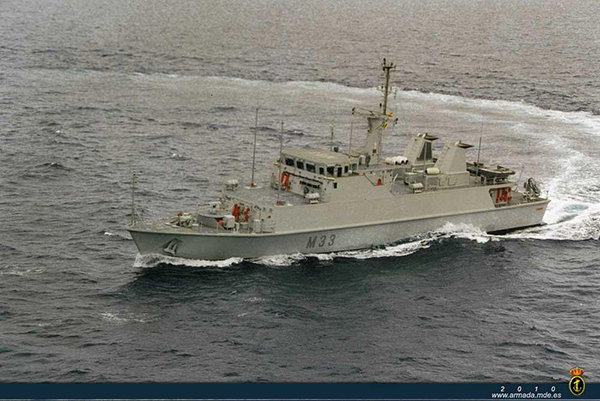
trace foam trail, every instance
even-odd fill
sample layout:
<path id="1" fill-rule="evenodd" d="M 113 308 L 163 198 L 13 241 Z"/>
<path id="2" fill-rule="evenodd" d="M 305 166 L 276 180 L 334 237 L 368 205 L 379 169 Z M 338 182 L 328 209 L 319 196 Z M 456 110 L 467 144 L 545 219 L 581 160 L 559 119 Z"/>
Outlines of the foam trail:
<path id="1" fill-rule="evenodd" d="M 118 313 L 104 312 L 99 315 L 104 320 L 115 323 L 125 323 L 132 322 L 143 323 L 147 323 L 154 319 L 147 314 L 122 313 Z"/>
<path id="2" fill-rule="evenodd" d="M 548 183 L 547 188 L 551 202 L 548 207 L 544 220 L 548 225 L 534 228 L 522 232 L 509 235 L 506 237 L 520 239 L 559 240 L 588 240 L 600 238 L 600 187 L 597 183 L 598 170 L 594 161 L 591 157 L 575 150 L 570 149 L 566 158 L 560 161 L 562 168 L 561 173 Z"/>
<path id="3" fill-rule="evenodd" d="M 330 260 L 336 257 L 358 259 L 362 260 L 366 259 L 379 258 L 400 257 L 407 256 L 423 249 L 429 248 L 429 244 L 431 241 L 425 239 L 421 239 L 405 243 L 390 245 L 380 248 L 352 251 L 347 251 L 336 253 L 313 255 L 320 260 Z"/>
<path id="4" fill-rule="evenodd" d="M 430 240 L 421 239 L 405 243 L 385 246 L 380 248 L 351 251 L 311 254 L 302 254 L 298 253 L 290 255 L 279 255 L 264 257 L 252 260 L 253 263 L 268 266 L 290 266 L 308 258 L 315 258 L 321 261 L 327 261 L 339 258 L 359 259 L 359 260 L 379 258 L 400 257 L 412 254 L 422 249 L 428 248 Z"/>
<path id="5" fill-rule="evenodd" d="M 307 259 L 308 255 L 298 253 L 294 254 L 284 255 L 286 254 L 267 256 L 263 257 L 249 260 L 250 262 L 261 265 L 272 267 L 281 267 L 290 266 L 303 260 Z"/>
<path id="6" fill-rule="evenodd" d="M 139 268 L 150 268 L 155 267 L 161 264 L 166 264 L 178 266 L 201 267 L 213 267 L 222 268 L 229 267 L 241 263 L 243 259 L 241 258 L 231 258 L 224 260 L 211 261 L 207 260 L 186 259 L 167 256 L 168 255 L 152 254 L 145 255 L 137 254 L 134 264 L 134 267 Z"/>
<path id="7" fill-rule="evenodd" d="M 267 266 L 289 266 L 299 262 L 308 258 L 315 258 L 322 261 L 333 260 L 337 258 L 347 258 L 361 260 L 382 258 L 401 257 L 410 255 L 430 247 L 432 243 L 440 240 L 454 238 L 465 239 L 479 243 L 486 243 L 490 241 L 499 241 L 501 237 L 490 235 L 471 225 L 463 224 L 456 225 L 448 223 L 441 228 L 422 237 L 416 237 L 406 242 L 371 249 L 314 254 L 307 254 L 279 255 L 260 258 L 251 261 L 255 263 Z"/>
<path id="8" fill-rule="evenodd" d="M 539 107 L 528 103 L 503 100 L 493 100 L 469 98 L 451 95 L 432 93 L 425 93 L 417 91 L 403 91 L 398 94 L 398 98 L 395 103 L 402 103 L 402 107 L 411 105 L 405 105 L 405 101 L 421 102 L 438 104 L 443 109 L 452 106 L 461 106 L 472 113 L 475 119 L 479 120 L 481 116 L 480 110 L 486 110 L 492 112 L 505 112 L 505 116 L 513 116 L 538 118 L 544 121 L 551 121 L 561 125 L 565 125 L 581 129 L 589 134 L 600 136 L 600 117 L 589 112 L 582 111 L 578 112 L 569 112 L 545 109 Z"/>
<path id="9" fill-rule="evenodd" d="M 481 244 L 491 241 L 497 241 L 498 237 L 491 236 L 484 231 L 478 228 L 468 224 L 458 224 L 446 223 L 443 227 L 430 234 L 433 239 L 441 239 L 454 238 L 471 240 Z"/>
<path id="10" fill-rule="evenodd" d="M 444 105 L 468 106 L 474 111 L 484 109 L 492 111 L 500 111 L 540 117 L 553 120 L 559 123 L 579 126 L 600 135 L 600 116 L 596 116 L 589 112 L 567 112 L 544 109 L 528 103 L 505 100 L 494 100 L 469 98 L 452 95 L 422 92 L 414 90 L 398 91 L 396 103 L 410 101 L 422 101 Z M 364 88 L 354 87 L 332 82 L 312 81 L 299 81 L 277 82 L 265 80 L 255 80 L 235 77 L 219 76 L 182 76 L 171 74 L 138 74 L 151 77 L 190 80 L 198 80 L 224 84 L 228 84 L 249 87 L 262 87 L 277 86 L 290 89 L 301 89 L 309 91 L 321 91 L 329 94 L 364 95 L 381 96 L 376 87 Z M 480 113 L 475 113 L 478 119 Z"/>
<path id="11" fill-rule="evenodd" d="M 466 106 L 476 111 L 484 109 L 496 112 L 503 111 L 509 115 L 513 113 L 540 117 L 553 120 L 560 123 L 579 126 L 593 132 L 596 135 L 600 135 L 600 117 L 584 111 L 576 112 L 566 112 L 555 110 L 544 109 L 537 106 L 519 101 L 480 99 L 428 92 L 422 92 L 415 90 L 398 91 L 396 103 L 409 101 L 418 102 L 437 103 L 441 105 Z M 280 82 L 224 76 L 201 76 L 155 73 L 146 73 L 136 72 L 128 75 L 150 79 L 163 80 L 201 81 L 219 84 L 225 84 L 255 88 L 276 86 L 284 88 L 301 89 L 312 91 L 321 91 L 329 94 L 380 95 L 376 87 L 362 88 L 349 86 L 333 82 L 313 81 L 296 81 Z M 476 113 L 478 120 L 480 115 L 477 111 Z"/>

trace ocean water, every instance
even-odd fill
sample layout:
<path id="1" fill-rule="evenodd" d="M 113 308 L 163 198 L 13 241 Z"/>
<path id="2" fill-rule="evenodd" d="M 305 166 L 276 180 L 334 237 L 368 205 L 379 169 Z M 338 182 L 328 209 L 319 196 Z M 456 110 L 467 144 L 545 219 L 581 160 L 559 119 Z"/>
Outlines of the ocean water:
<path id="1" fill-rule="evenodd" d="M 588 380 L 599 381 L 600 195 L 600 70 L 596 55 L 600 53 L 600 5 L 595 1 L 373 1 L 170 1 L 6 0 L 0 3 L 0 244 L 0 380 L 6 382 L 222 382 L 226 381 L 311 382 L 566 382 L 574 365 L 585 368 Z M 323 147 L 329 143 L 331 126 L 342 151 L 348 146 L 350 123 L 356 134 L 365 124 L 351 118 L 351 107 L 369 108 L 379 103 L 383 56 L 399 65 L 392 81 L 397 90 L 390 106 L 400 120 L 384 140 L 387 155 L 400 154 L 410 135 L 425 131 L 441 137 L 438 152 L 446 141 L 460 140 L 476 145 L 482 137 L 481 161 L 516 168 L 519 181 L 535 176 L 551 199 L 544 226 L 496 237 L 467 226 L 443 226 L 438 231 L 383 248 L 323 255 L 281 255 L 255 260 L 202 261 L 139 256 L 124 227 L 131 218 L 131 174 L 137 171 L 136 211 L 141 219 L 165 219 L 217 196 L 221 181 L 230 176 L 249 181 L 255 108 L 259 106 L 258 180 L 268 180 L 268 167 L 279 151 L 278 130 L 283 120 L 286 146 Z"/>

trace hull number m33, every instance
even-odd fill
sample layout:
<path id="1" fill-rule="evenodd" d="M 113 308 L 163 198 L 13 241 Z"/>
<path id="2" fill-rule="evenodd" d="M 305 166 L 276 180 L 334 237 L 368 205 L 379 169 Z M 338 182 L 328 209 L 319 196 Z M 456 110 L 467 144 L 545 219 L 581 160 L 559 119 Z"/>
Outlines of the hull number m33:
<path id="1" fill-rule="evenodd" d="M 309 249 L 317 247 L 321 248 L 325 246 L 333 246 L 335 241 L 336 235 L 332 234 L 328 236 L 327 235 L 315 236 L 309 237 L 308 240 L 307 245 L 307 249 Z"/>

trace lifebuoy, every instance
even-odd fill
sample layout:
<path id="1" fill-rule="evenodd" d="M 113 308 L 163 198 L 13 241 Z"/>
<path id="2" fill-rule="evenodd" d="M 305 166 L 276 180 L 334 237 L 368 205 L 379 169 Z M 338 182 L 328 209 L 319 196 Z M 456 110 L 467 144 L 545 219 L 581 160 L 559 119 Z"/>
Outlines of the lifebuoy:
<path id="1" fill-rule="evenodd" d="M 309 193 L 310 191 L 310 189 L 306 186 L 305 186 L 303 191 L 305 195 Z"/>

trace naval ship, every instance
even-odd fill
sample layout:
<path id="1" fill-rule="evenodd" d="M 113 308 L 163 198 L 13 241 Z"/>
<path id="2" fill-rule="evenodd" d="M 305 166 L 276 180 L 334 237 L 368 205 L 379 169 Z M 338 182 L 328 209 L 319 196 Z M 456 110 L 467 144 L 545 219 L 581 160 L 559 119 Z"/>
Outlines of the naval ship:
<path id="1" fill-rule="evenodd" d="M 466 151 L 473 146 L 459 141 L 445 144 L 440 153 L 435 156 L 433 144 L 439 137 L 425 133 L 411 137 L 402 156 L 383 157 L 383 134 L 389 126 L 398 121 L 387 108 L 390 91 L 390 71 L 396 67 L 384 59 L 381 66 L 385 74 L 385 82 L 382 87 L 383 101 L 375 111 L 352 111 L 364 117 L 368 123 L 363 146 L 343 153 L 334 149 L 304 149 L 280 147 L 280 156 L 273 164 L 269 182 L 261 186 L 254 183 L 254 163 L 250 185 L 241 185 L 237 178 L 224 181 L 220 198 L 201 204 L 193 213 L 180 213 L 171 220 L 163 222 L 136 221 L 133 209 L 131 223 L 127 228 L 141 254 L 160 254 L 174 257 L 207 260 L 220 260 L 234 257 L 253 258 L 272 255 L 301 253 L 310 254 L 355 250 L 381 246 L 439 229 L 448 223 L 465 224 L 489 233 L 500 233 L 541 224 L 549 199 L 543 197 L 534 179 L 528 178 L 521 189 L 511 177 L 516 172 L 503 166 L 488 166 L 478 161 L 467 162 Z"/>

